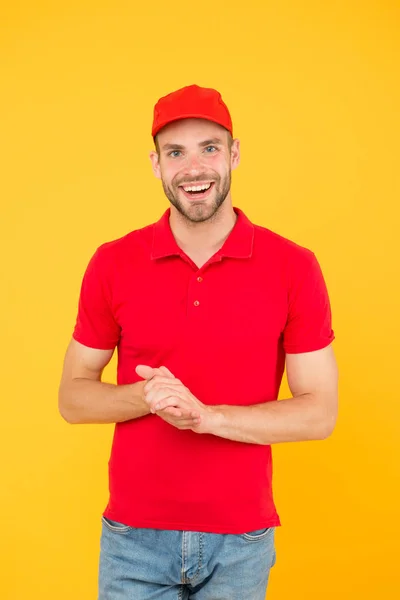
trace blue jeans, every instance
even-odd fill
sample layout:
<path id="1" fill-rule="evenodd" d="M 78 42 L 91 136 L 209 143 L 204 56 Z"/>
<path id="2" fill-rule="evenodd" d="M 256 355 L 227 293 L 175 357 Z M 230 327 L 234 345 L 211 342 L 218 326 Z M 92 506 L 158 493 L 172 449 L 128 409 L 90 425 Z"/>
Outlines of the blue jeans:
<path id="1" fill-rule="evenodd" d="M 102 517 L 102 527 L 99 578 L 99 600 L 265 600 L 270 569 L 275 563 L 274 527 L 241 534 L 221 534 L 187 531 L 133 528 Z"/>

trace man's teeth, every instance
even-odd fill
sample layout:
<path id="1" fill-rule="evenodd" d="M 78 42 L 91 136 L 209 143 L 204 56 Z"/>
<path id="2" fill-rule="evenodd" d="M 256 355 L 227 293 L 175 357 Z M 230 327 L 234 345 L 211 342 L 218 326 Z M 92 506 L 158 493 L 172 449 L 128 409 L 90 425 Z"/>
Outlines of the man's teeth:
<path id="1" fill-rule="evenodd" d="M 208 184 L 200 186 L 186 186 L 182 189 L 187 192 L 194 191 L 204 191 L 209 189 L 211 185 L 211 183 Z"/>

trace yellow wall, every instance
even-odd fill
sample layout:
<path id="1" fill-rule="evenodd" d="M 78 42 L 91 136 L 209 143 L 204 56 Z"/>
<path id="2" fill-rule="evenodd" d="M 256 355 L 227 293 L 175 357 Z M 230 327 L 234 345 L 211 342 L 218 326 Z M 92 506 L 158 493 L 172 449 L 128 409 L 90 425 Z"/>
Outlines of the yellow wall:
<path id="1" fill-rule="evenodd" d="M 153 103 L 162 95 L 191 82 L 218 88 L 231 109 L 236 134 L 242 141 L 242 162 L 233 179 L 233 200 L 252 220 L 313 249 L 323 268 L 331 296 L 340 375 L 341 407 L 338 428 L 328 441 L 275 446 L 275 496 L 284 526 L 277 533 L 278 560 L 270 584 L 269 600 L 394 598 L 400 587 L 398 561 L 399 522 L 400 404 L 398 396 L 399 266 L 400 8 L 395 0 L 321 2 L 316 0 L 230 3 L 150 2 L 66 2 L 36 2 L 11 2 L 2 8 L 0 97 L 1 177 L 1 416 L 0 420 L 1 482 L 0 599 L 83 600 L 95 599 L 100 515 L 107 498 L 107 465 L 112 426 L 68 426 L 57 413 L 57 391 L 64 352 L 72 332 L 81 278 L 88 259 L 99 244 L 158 219 L 168 204 L 148 160 Z M 106 371 L 106 380 L 114 381 L 115 359 Z M 289 395 L 285 383 L 280 397 Z"/>

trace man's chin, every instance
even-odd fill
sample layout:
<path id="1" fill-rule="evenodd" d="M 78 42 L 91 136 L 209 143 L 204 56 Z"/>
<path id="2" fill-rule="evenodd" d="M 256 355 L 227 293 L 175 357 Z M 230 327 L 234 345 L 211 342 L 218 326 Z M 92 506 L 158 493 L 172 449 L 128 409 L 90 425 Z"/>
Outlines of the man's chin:
<path id="1" fill-rule="evenodd" d="M 178 203 L 174 203 L 175 208 L 181 213 L 184 217 L 193 222 L 203 222 L 209 219 L 217 212 L 218 208 L 212 203 L 205 201 L 199 201 L 195 202 L 194 201 L 184 204 L 180 202 Z"/>

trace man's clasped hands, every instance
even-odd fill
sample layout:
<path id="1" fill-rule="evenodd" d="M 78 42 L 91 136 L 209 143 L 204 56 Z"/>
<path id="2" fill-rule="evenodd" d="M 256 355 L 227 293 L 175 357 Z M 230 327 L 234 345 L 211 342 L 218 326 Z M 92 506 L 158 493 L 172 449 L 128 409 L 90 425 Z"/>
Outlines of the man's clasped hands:
<path id="1" fill-rule="evenodd" d="M 198 433 L 210 433 L 211 425 L 215 413 L 214 408 L 199 401 L 181 381 L 177 378 L 164 366 L 158 368 L 154 368 L 144 365 L 138 365 L 135 370 L 138 375 L 143 378 L 146 382 L 143 389 L 144 400 L 149 407 L 151 412 L 160 417 L 168 423 L 179 429 L 191 429 Z"/>

